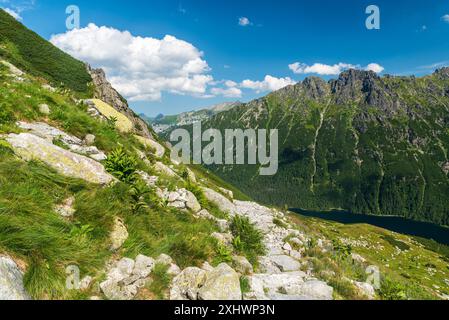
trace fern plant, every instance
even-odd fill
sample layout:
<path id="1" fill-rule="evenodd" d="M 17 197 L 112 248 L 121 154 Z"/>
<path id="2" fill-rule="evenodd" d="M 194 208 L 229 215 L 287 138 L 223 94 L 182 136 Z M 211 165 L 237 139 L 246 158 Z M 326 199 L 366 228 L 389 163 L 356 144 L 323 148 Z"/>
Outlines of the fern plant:
<path id="1" fill-rule="evenodd" d="M 105 167 L 108 172 L 112 174 L 116 177 L 121 181 L 127 183 L 133 183 L 136 178 L 137 162 L 135 158 L 127 153 L 122 147 L 119 147 L 109 154 L 105 162 Z"/>
<path id="2" fill-rule="evenodd" d="M 138 180 L 130 187 L 129 193 L 132 199 L 132 208 L 134 213 L 138 212 L 139 210 L 144 208 L 148 208 L 148 204 L 145 200 L 145 196 L 149 194 L 150 190 L 144 181 Z"/>

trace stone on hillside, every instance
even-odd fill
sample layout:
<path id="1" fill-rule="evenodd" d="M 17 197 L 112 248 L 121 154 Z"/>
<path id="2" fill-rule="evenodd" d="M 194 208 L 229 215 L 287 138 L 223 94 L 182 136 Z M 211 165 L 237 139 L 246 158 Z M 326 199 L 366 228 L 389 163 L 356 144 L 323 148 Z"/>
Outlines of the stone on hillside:
<path id="1" fill-rule="evenodd" d="M 0 64 L 1 63 L 7 67 L 8 67 L 10 74 L 14 75 L 12 76 L 20 77 L 24 75 L 24 72 L 9 62 L 4 60 L 0 60 Z"/>
<path id="2" fill-rule="evenodd" d="M 219 187 L 220 192 L 221 192 L 231 199 L 235 198 L 234 197 L 233 192 L 227 189 Z"/>
<path id="3" fill-rule="evenodd" d="M 333 288 L 327 285 L 325 282 L 316 280 L 310 280 L 306 282 L 301 286 L 300 286 L 299 290 L 291 291 L 287 290 L 287 294 L 296 294 L 304 296 L 310 300 L 333 300 Z"/>
<path id="4" fill-rule="evenodd" d="M 376 293 L 374 287 L 370 284 L 365 282 L 361 282 L 353 281 L 353 283 L 359 291 L 362 294 L 366 297 L 371 300 L 374 300 L 376 295 Z"/>
<path id="5" fill-rule="evenodd" d="M 50 113 L 50 107 L 46 104 L 41 104 L 37 107 L 39 108 L 39 112 L 45 115 L 49 115 Z"/>
<path id="6" fill-rule="evenodd" d="M 201 267 L 201 269 L 202 269 L 209 272 L 209 271 L 213 271 L 214 268 L 209 264 L 210 263 L 206 261 L 206 262 L 203 263 Z"/>
<path id="7" fill-rule="evenodd" d="M 173 260 L 169 255 L 165 254 L 160 254 L 156 259 L 156 264 L 170 265 L 175 262 Z"/>
<path id="8" fill-rule="evenodd" d="M 95 139 L 96 139 L 95 135 L 91 134 L 87 134 L 84 139 L 84 144 L 88 145 L 89 146 L 93 145 L 95 143 Z"/>
<path id="9" fill-rule="evenodd" d="M 243 275 L 253 274 L 253 267 L 246 257 L 240 256 L 234 256 L 232 259 L 233 266 L 235 269 L 235 271 Z"/>
<path id="10" fill-rule="evenodd" d="M 180 274 L 181 273 L 181 269 L 175 264 L 173 263 L 172 262 L 167 270 L 167 274 L 171 276 L 176 276 Z"/>
<path id="11" fill-rule="evenodd" d="M 42 84 L 42 88 L 48 91 L 52 92 L 56 92 L 56 88 L 55 88 L 48 84 L 44 84 L 43 86 Z"/>
<path id="12" fill-rule="evenodd" d="M 156 162 L 154 165 L 154 169 L 159 173 L 164 174 L 170 177 L 178 177 L 176 173 L 170 168 L 164 164 L 160 162 Z"/>
<path id="13" fill-rule="evenodd" d="M 6 139 L 12 147 L 17 155 L 26 161 L 35 160 L 40 160 L 57 171 L 61 174 L 67 176 L 82 179 L 92 183 L 101 184 L 107 184 L 114 180 L 114 179 L 104 168 L 101 164 L 89 158 L 63 149 L 46 140 L 29 133 L 22 133 L 18 134 L 9 134 Z"/>
<path id="14" fill-rule="evenodd" d="M 233 238 L 232 234 L 228 233 L 221 233 L 215 232 L 210 235 L 218 241 L 218 243 L 219 243 L 225 246 L 231 246 L 232 244 Z"/>
<path id="15" fill-rule="evenodd" d="M 262 256 L 258 258 L 258 262 L 259 266 L 258 268 L 261 273 L 268 274 L 277 274 L 281 273 L 281 270 L 268 258 L 270 257 Z"/>
<path id="16" fill-rule="evenodd" d="M 0 300 L 29 300 L 31 299 L 24 287 L 23 282 L 23 275 L 15 262 L 11 258 L 4 256 L 0 256 Z"/>
<path id="17" fill-rule="evenodd" d="M 204 209 L 194 214 L 195 217 L 203 219 L 215 220 L 215 217 L 210 214 L 206 209 Z"/>
<path id="18" fill-rule="evenodd" d="M 299 247 L 302 247 L 304 245 L 302 241 L 298 238 L 294 237 L 296 238 L 292 238 L 288 241 L 291 243 Z"/>
<path id="19" fill-rule="evenodd" d="M 164 156 L 165 152 L 165 148 L 157 142 L 151 139 L 146 138 L 136 135 L 133 136 L 141 143 L 145 146 L 150 148 L 150 149 L 154 150 L 154 154 L 157 158 L 161 158 Z"/>
<path id="20" fill-rule="evenodd" d="M 127 229 L 124 223 L 120 218 L 116 217 L 114 221 L 114 224 L 113 229 L 110 235 L 111 245 L 110 249 L 113 251 L 120 249 L 129 236 Z"/>
<path id="21" fill-rule="evenodd" d="M 80 139 L 74 136 L 68 134 L 60 130 L 45 123 L 40 122 L 30 123 L 22 122 L 18 122 L 17 125 L 22 129 L 26 130 L 35 135 L 54 143 L 55 140 L 57 140 L 66 146 L 71 151 L 80 154 L 88 156 L 98 161 L 106 160 L 106 155 L 102 152 L 98 150 L 95 146 L 90 146 Z"/>
<path id="22" fill-rule="evenodd" d="M 69 218 L 73 216 L 75 212 L 75 210 L 73 207 L 75 200 L 74 196 L 67 198 L 64 202 L 56 207 L 55 211 L 63 217 L 65 218 Z"/>
<path id="23" fill-rule="evenodd" d="M 301 267 L 300 263 L 296 260 L 286 255 L 280 255 L 276 256 L 272 256 L 268 258 L 283 272 L 296 271 L 300 269 Z"/>
<path id="24" fill-rule="evenodd" d="M 216 219 L 216 223 L 219 228 L 221 232 L 226 232 L 228 231 L 230 226 L 230 222 L 224 219 Z"/>
<path id="25" fill-rule="evenodd" d="M 156 176 L 151 176 L 147 173 L 143 171 L 138 171 L 136 172 L 149 187 L 155 187 L 157 182 L 160 179 Z"/>
<path id="26" fill-rule="evenodd" d="M 285 243 L 282 248 L 284 250 L 288 252 L 292 250 L 292 248 L 290 244 L 289 243 Z"/>
<path id="27" fill-rule="evenodd" d="M 153 269 L 155 265 L 155 261 L 153 258 L 142 255 L 138 255 L 136 258 L 134 268 L 132 272 L 133 275 L 136 275 L 142 278 L 145 278 L 149 276 L 153 270 Z"/>
<path id="28" fill-rule="evenodd" d="M 352 258 L 354 262 L 363 263 L 367 262 L 366 261 L 366 259 L 360 255 L 355 253 L 353 253 L 351 254 L 351 258 Z"/>
<path id="29" fill-rule="evenodd" d="M 213 203 L 218 206 L 218 208 L 222 211 L 231 215 L 234 215 L 236 211 L 236 208 L 234 204 L 228 199 L 224 196 L 217 192 L 211 189 L 204 187 L 203 186 L 203 191 L 206 198 Z"/>
<path id="30" fill-rule="evenodd" d="M 186 207 L 186 203 L 182 201 L 175 201 L 170 203 L 169 202 L 168 206 L 171 207 L 179 209 L 185 209 Z"/>
<path id="31" fill-rule="evenodd" d="M 293 272 L 274 274 L 255 274 L 247 277 L 250 289 L 249 292 L 245 293 L 244 298 L 246 300 L 266 300 L 272 298 L 268 296 L 279 294 L 286 294 L 285 287 L 289 286 L 298 288 L 302 286 L 306 277 L 306 273 L 299 271 Z"/>
<path id="32" fill-rule="evenodd" d="M 207 271 L 194 267 L 189 267 L 182 271 L 179 275 L 174 278 L 170 287 L 170 300 L 198 300 L 198 292 L 201 287 L 205 284 Z"/>
<path id="33" fill-rule="evenodd" d="M 225 263 L 223 263 L 218 266 L 212 271 L 207 274 L 206 282 L 200 289 L 198 293 L 198 299 L 203 300 L 242 300 L 242 292 L 241 292 L 239 275 L 230 267 Z"/>
<path id="34" fill-rule="evenodd" d="M 293 258 L 297 260 L 298 260 L 302 259 L 302 255 L 299 251 L 295 250 L 291 250 L 290 252 L 289 250 L 289 255 Z"/>
<path id="35" fill-rule="evenodd" d="M 193 193 L 189 191 L 187 191 L 186 194 L 186 207 L 192 211 L 194 213 L 196 213 L 200 211 L 201 210 L 201 206 Z"/>
<path id="36" fill-rule="evenodd" d="M 90 286 L 92 284 L 93 278 L 90 276 L 86 276 L 80 280 L 79 289 L 82 290 L 87 290 Z"/>

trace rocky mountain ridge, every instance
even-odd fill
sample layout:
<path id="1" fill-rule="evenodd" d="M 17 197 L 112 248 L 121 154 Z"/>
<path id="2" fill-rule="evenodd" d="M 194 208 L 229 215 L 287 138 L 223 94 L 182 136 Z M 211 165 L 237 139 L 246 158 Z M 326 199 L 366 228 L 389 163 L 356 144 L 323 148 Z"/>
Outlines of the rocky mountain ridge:
<path id="1" fill-rule="evenodd" d="M 261 98 L 215 116 L 204 123 L 203 128 L 216 128 L 222 130 L 229 128 L 262 128 L 279 129 L 280 167 L 277 175 L 270 178 L 257 176 L 258 166 L 209 166 L 214 172 L 227 181 L 233 181 L 241 189 L 258 200 L 270 204 L 316 210 L 326 210 L 340 208 L 356 213 L 383 215 L 397 215 L 412 219 L 429 221 L 448 226 L 449 180 L 447 173 L 449 142 L 448 126 L 449 122 L 449 87 L 448 68 L 443 68 L 430 75 L 420 78 L 412 77 L 378 76 L 374 72 L 355 70 L 344 71 L 337 79 L 328 81 L 315 77 L 309 77 L 298 84 L 286 87 Z M 264 197 L 258 197 L 255 190 L 263 190 Z"/>

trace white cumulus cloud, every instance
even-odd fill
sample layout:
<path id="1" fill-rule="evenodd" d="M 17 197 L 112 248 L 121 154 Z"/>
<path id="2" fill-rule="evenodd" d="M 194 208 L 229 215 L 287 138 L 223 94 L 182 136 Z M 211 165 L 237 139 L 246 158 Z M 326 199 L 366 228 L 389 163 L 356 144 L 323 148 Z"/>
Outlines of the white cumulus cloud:
<path id="1" fill-rule="evenodd" d="M 380 73 L 384 71 L 384 67 L 383 67 L 380 65 L 376 63 L 370 63 L 365 69 L 365 70 L 370 71 L 372 71 L 376 73 Z"/>
<path id="2" fill-rule="evenodd" d="M 378 73 L 383 72 L 384 68 L 378 64 L 374 63 L 370 63 L 370 64 L 363 68 L 359 65 L 339 62 L 338 64 L 330 65 L 320 63 L 316 63 L 312 65 L 308 65 L 304 63 L 296 62 L 289 65 L 289 69 L 296 74 L 307 74 L 330 75 L 338 75 L 345 70 L 350 69 L 361 69 L 371 71 Z"/>
<path id="3" fill-rule="evenodd" d="M 75 57 L 94 66 L 103 68 L 112 84 L 119 92 L 132 101 L 160 100 L 163 92 L 200 96 L 205 95 L 209 84 L 213 81 L 213 77 L 208 74 L 210 70 L 208 64 L 203 58 L 203 53 L 191 44 L 173 36 L 167 35 L 161 39 L 136 36 L 127 31 L 122 31 L 109 27 L 96 25 L 91 23 L 85 28 L 75 29 L 62 34 L 53 35 L 50 40 L 56 46 Z"/>
<path id="4" fill-rule="evenodd" d="M 275 91 L 287 86 L 292 85 L 296 83 L 295 81 L 288 77 L 282 78 L 278 78 L 268 75 L 266 75 L 263 81 L 245 80 L 241 82 L 240 87 L 254 90 L 258 93 L 262 92 L 271 91 Z"/>
<path id="5" fill-rule="evenodd" d="M 19 13 L 13 10 L 14 9 L 7 8 L 3 8 L 3 10 L 9 14 L 14 18 L 19 21 L 22 21 L 23 20 Z"/>
<path id="6" fill-rule="evenodd" d="M 211 90 L 211 94 L 214 96 L 223 96 L 229 98 L 238 98 L 242 97 L 242 92 L 239 88 L 235 87 L 230 87 L 226 88 L 212 88 Z"/>
<path id="7" fill-rule="evenodd" d="M 449 23 L 449 14 L 444 14 L 446 15 L 442 16 L 442 20 L 446 22 L 447 23 Z"/>
<path id="8" fill-rule="evenodd" d="M 250 18 L 244 17 L 240 17 L 238 23 L 239 25 L 244 27 L 247 26 L 252 25 L 252 22 L 248 19 Z"/>

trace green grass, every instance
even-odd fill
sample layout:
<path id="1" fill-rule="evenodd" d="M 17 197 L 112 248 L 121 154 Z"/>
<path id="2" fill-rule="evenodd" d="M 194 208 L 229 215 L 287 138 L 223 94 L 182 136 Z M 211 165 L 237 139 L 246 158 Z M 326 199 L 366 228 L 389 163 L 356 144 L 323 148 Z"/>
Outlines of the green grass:
<path id="1" fill-rule="evenodd" d="M 59 87 L 61 84 L 66 87 L 84 95 L 89 95 L 92 89 L 88 85 L 92 80 L 83 63 L 73 58 L 48 42 L 37 34 L 28 29 L 15 19 L 4 11 L 0 9 L 0 57 L 5 58 L 20 69 L 35 76 L 44 78 Z"/>
<path id="2" fill-rule="evenodd" d="M 109 255 L 103 242 L 89 235 L 82 235 L 71 232 L 73 228 L 72 224 L 58 216 L 54 211 L 53 207 L 72 194 L 76 194 L 82 190 L 88 190 L 90 187 L 81 181 L 60 176 L 48 167 L 36 162 L 25 163 L 17 160 L 1 147 L 0 157 L 0 251 L 6 252 L 24 261 L 28 267 L 25 277 L 25 285 L 29 293 L 35 298 L 51 299 L 70 298 L 71 293 L 65 288 L 65 267 L 73 264 L 79 266 L 82 273 L 94 273 L 103 266 L 105 260 Z"/>
<path id="3" fill-rule="evenodd" d="M 248 259 L 251 264 L 257 265 L 257 257 L 266 253 L 266 249 L 263 244 L 263 237 L 262 233 L 251 224 L 248 218 L 239 216 L 234 216 L 231 222 L 230 229 L 234 237 L 233 245 L 235 250 L 240 253 L 245 255 Z"/>
<path id="4" fill-rule="evenodd" d="M 169 266 L 162 264 L 156 264 L 152 272 L 151 276 L 152 280 L 150 284 L 147 286 L 149 291 L 155 296 L 156 300 L 162 300 L 167 298 L 166 294 L 167 294 L 171 280 L 170 276 L 167 272 Z"/>

